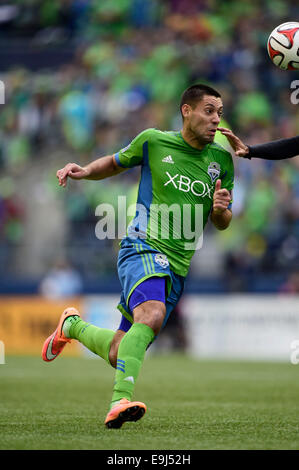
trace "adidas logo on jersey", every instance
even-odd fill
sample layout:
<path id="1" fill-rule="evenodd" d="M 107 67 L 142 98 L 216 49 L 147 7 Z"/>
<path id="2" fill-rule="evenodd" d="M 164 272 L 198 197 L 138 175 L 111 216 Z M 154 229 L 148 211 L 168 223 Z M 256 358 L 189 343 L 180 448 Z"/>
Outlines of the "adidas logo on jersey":
<path id="1" fill-rule="evenodd" d="M 162 159 L 162 163 L 163 162 L 174 164 L 174 162 L 171 156 L 172 155 L 170 155 L 166 156 L 166 157 Z"/>

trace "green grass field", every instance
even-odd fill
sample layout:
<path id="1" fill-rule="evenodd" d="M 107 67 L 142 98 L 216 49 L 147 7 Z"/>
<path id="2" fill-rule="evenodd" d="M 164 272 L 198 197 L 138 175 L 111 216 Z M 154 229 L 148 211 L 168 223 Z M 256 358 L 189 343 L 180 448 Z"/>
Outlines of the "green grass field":
<path id="1" fill-rule="evenodd" d="M 0 365 L 0 449 L 104 449 L 109 450 L 160 449 L 299 449 L 299 366 L 281 363 L 266 363 L 199 361 L 180 355 L 151 355 L 146 359 L 135 390 L 135 398 L 147 403 L 148 411 L 142 420 L 136 423 L 127 423 L 119 430 L 107 430 L 103 424 L 110 398 L 114 376 L 114 372 L 102 359 L 74 358 L 61 357 L 52 363 L 43 363 L 41 359 L 30 357 L 6 357 L 6 365 Z"/>

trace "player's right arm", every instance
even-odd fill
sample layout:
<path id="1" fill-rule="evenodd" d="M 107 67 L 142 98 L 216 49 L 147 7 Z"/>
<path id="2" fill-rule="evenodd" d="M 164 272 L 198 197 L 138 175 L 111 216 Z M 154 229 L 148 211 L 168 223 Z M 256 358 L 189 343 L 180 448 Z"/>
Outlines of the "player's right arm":
<path id="1" fill-rule="evenodd" d="M 120 167 L 117 163 L 114 155 L 108 155 L 110 156 L 101 157 L 87 165 L 88 166 L 82 167 L 75 163 L 69 163 L 63 168 L 57 171 L 56 175 L 59 181 L 60 186 L 66 187 L 68 177 L 72 179 L 78 180 L 82 179 L 95 180 L 100 180 L 112 176 L 116 175 L 126 170 L 126 168 Z"/>
<path id="2" fill-rule="evenodd" d="M 145 144 L 147 144 L 152 135 L 155 130 L 150 128 L 145 130 L 135 137 L 129 145 L 115 154 L 99 158 L 86 166 L 82 167 L 75 163 L 69 163 L 63 168 L 57 171 L 56 175 L 59 181 L 59 185 L 65 187 L 67 183 L 67 177 L 78 180 L 82 179 L 95 180 L 99 180 L 116 175 L 134 166 L 142 164 Z"/>

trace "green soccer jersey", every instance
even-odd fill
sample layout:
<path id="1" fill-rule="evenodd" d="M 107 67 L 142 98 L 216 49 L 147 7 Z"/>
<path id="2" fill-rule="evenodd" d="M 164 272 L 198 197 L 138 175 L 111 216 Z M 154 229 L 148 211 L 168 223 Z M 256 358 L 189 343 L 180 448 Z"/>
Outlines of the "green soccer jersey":
<path id="1" fill-rule="evenodd" d="M 186 277 L 194 251 L 198 248 L 202 233 L 212 208 L 216 180 L 220 178 L 222 183 L 220 188 L 226 188 L 231 192 L 233 188 L 234 170 L 231 154 L 216 143 L 208 144 L 201 150 L 192 147 L 184 140 L 180 132 L 169 131 L 163 132 L 156 129 L 147 129 L 142 132 L 125 148 L 116 153 L 115 157 L 118 165 L 125 168 L 141 165 L 141 172 L 135 216 L 128 228 L 128 237 L 143 239 L 146 243 L 167 256 L 171 269 L 177 274 Z"/>

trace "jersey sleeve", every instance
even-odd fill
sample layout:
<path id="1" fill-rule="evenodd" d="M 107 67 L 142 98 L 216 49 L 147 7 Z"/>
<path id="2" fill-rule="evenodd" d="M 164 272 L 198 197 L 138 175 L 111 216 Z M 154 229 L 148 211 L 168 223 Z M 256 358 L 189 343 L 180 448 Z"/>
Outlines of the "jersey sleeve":
<path id="1" fill-rule="evenodd" d="M 138 165 L 142 164 L 143 160 L 144 149 L 146 142 L 148 142 L 151 137 L 153 133 L 154 129 L 146 129 L 134 138 L 130 144 L 115 154 L 115 159 L 118 166 L 125 168 L 131 168 Z"/>

